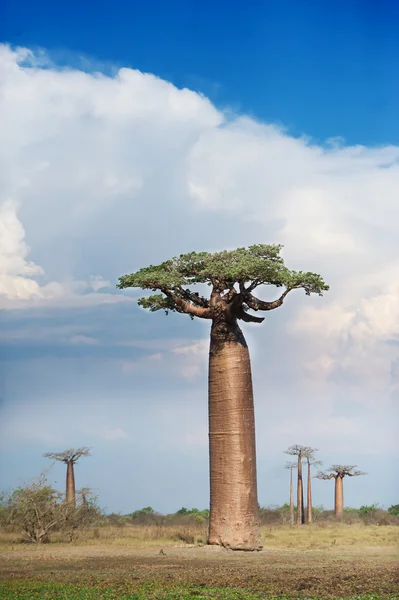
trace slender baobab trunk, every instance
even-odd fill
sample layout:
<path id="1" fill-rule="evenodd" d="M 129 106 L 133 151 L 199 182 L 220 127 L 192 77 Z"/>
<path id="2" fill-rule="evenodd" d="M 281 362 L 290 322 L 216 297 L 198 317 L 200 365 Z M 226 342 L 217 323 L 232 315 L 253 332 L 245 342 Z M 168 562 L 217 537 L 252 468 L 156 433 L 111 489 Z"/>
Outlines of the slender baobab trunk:
<path id="1" fill-rule="evenodd" d="M 293 484 L 292 467 L 290 470 L 290 521 L 291 525 L 294 525 L 295 520 L 294 515 L 294 499 L 293 488 Z"/>
<path id="2" fill-rule="evenodd" d="M 302 466 L 302 457 L 300 453 L 298 456 L 298 476 L 297 499 L 297 524 L 299 525 L 304 524 L 305 520 L 304 515 L 304 504 L 303 489 Z"/>
<path id="3" fill-rule="evenodd" d="M 343 517 L 344 506 L 343 489 L 343 478 L 338 475 L 335 478 L 335 516 L 339 518 Z"/>
<path id="4" fill-rule="evenodd" d="M 210 518 L 208 543 L 239 550 L 257 550 L 262 548 L 259 526 L 259 510 L 257 493 L 255 433 L 254 409 L 250 360 L 248 349 L 243 335 L 236 322 L 230 323 L 223 319 L 212 323 L 209 366 L 209 432 L 210 454 Z"/>
<path id="5" fill-rule="evenodd" d="M 74 506 L 76 501 L 75 489 L 74 466 L 72 462 L 67 463 L 66 486 L 66 501 L 71 502 Z"/>
<path id="6" fill-rule="evenodd" d="M 307 522 L 310 523 L 312 522 L 312 501 L 311 480 L 311 467 L 310 462 L 308 459 L 307 468 L 308 466 L 307 479 Z"/>

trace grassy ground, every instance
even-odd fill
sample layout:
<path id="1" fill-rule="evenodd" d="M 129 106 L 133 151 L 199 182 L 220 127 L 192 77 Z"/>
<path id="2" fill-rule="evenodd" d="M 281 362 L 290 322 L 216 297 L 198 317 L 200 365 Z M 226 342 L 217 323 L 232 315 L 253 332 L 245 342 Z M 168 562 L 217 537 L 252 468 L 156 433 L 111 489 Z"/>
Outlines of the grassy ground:
<path id="1" fill-rule="evenodd" d="M 327 549 L 331 546 L 364 548 L 363 547 L 399 547 L 399 528 L 395 526 L 382 526 L 374 525 L 366 526 L 362 524 L 350 525 L 333 522 L 329 523 L 322 522 L 300 527 L 278 526 L 262 526 L 262 538 L 265 549 L 306 550 L 318 550 Z M 145 546 L 176 545 L 176 543 L 195 544 L 200 544 L 205 542 L 207 535 L 207 524 L 190 524 L 181 526 L 167 526 L 143 525 L 119 527 L 103 527 L 93 528 L 79 533 L 74 543 L 78 546 L 95 545 L 141 547 Z M 9 546 L 12 542 L 22 537 L 17 533 L 0 533 L 0 547 Z M 52 542 L 59 542 L 62 538 L 61 534 L 52 534 Z"/>
<path id="2" fill-rule="evenodd" d="M 120 589 L 108 587 L 104 589 L 65 585 L 28 584 L 20 585 L 10 584 L 4 587 L 0 582 L 0 598 L 7 600 L 56 600 L 103 600 L 206 600 L 260 600 L 271 599 L 272 597 L 261 592 L 256 592 L 240 589 L 213 587 L 204 587 L 185 585 L 168 586 L 168 588 L 156 586 L 152 584 L 139 586 L 134 592 L 126 592 Z M 384 597 L 372 594 L 373 595 L 358 595 L 350 600 L 379 600 Z M 291 597 L 278 595 L 272 600 L 291 600 Z"/>
<path id="3" fill-rule="evenodd" d="M 0 550 L 0 600 L 83 600 L 106 599 L 135 600 L 202 599 L 249 600 L 299 598 L 375 600 L 399 599 L 398 548 L 398 527 L 386 527 L 342 526 L 335 524 L 330 526 L 293 528 L 278 527 L 264 529 L 265 550 L 258 553 L 233 552 L 213 547 L 178 544 L 164 533 L 161 540 L 155 536 L 140 542 L 138 535 L 144 535 L 144 529 L 134 532 L 129 528 L 102 531 L 102 537 L 93 539 L 92 534 L 84 536 L 75 544 L 47 544 L 39 547 L 23 544 L 8 544 L 4 535 Z"/>

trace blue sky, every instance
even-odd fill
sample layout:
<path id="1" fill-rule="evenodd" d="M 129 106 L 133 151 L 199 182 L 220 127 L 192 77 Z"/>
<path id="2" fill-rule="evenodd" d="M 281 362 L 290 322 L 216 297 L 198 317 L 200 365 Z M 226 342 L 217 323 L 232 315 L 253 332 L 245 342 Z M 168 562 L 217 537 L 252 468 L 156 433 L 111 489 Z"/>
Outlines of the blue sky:
<path id="1" fill-rule="evenodd" d="M 16 1 L 3 5 L 0 32 L 0 115 L 0 391 L 1 487 L 10 488 L 37 475 L 46 465 L 41 453 L 82 445 L 92 446 L 92 456 L 77 467 L 77 483 L 93 487 L 107 509 L 127 512 L 148 504 L 167 512 L 186 506 L 208 505 L 206 383 L 208 328 L 177 315 L 147 314 L 135 305 L 136 294 L 115 291 L 115 282 L 121 274 L 192 249 L 216 250 L 261 242 L 282 242 L 288 266 L 321 272 L 332 288 L 323 299 L 293 295 L 282 309 L 271 314 L 262 326 L 245 326 L 252 356 L 257 420 L 259 499 L 264 506 L 287 500 L 283 449 L 294 443 L 315 445 L 325 463 L 357 463 L 369 476 L 347 481 L 346 504 L 397 503 L 398 486 L 394 479 L 399 393 L 399 306 L 397 233 L 399 180 L 399 86 L 397 78 L 399 8 L 389 2 L 252 2 L 248 8 L 237 2 L 196 2 L 31 3 Z M 332 506 L 332 485 L 315 480 L 315 503 Z M 64 476 L 61 464 L 50 472 L 61 488 Z"/>
<path id="2" fill-rule="evenodd" d="M 255 0 L 245 5 L 237 0 L 228 1 L 163 0 L 98 2 L 94 0 L 64 2 L 15 0 L 4 4 L 4 21 L 1 32 L 4 41 L 28 47 L 44 47 L 56 53 L 61 62 L 76 61 L 76 54 L 86 55 L 109 65 L 128 66 L 155 74 L 179 86 L 201 91 L 218 105 L 226 106 L 268 121 L 279 122 L 294 131 L 322 139 L 341 135 L 350 143 L 399 143 L 399 125 L 395 110 L 399 101 L 399 84 L 396 76 L 399 52 L 399 8 L 396 2 L 371 0 L 302 0 Z"/>

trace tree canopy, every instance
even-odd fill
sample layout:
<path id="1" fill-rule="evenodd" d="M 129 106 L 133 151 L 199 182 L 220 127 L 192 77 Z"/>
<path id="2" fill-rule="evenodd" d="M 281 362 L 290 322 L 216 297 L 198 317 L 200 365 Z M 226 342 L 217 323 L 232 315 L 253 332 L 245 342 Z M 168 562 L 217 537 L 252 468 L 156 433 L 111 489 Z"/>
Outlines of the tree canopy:
<path id="1" fill-rule="evenodd" d="M 72 449 L 72 448 L 59 453 L 52 453 L 50 452 L 43 455 L 44 457 L 63 462 L 67 464 L 75 464 L 81 457 L 85 457 L 90 456 L 90 449 L 86 447 L 80 447 L 82 448 Z"/>
<path id="2" fill-rule="evenodd" d="M 287 454 L 294 456 L 299 456 L 302 458 L 307 458 L 307 456 L 311 457 L 313 453 L 317 450 L 307 446 L 300 445 L 296 445 L 290 446 L 288 449 L 283 452 Z"/>
<path id="3" fill-rule="evenodd" d="M 302 288 L 308 296 L 312 293 L 320 295 L 329 288 L 320 275 L 311 272 L 291 271 L 285 265 L 280 253 L 282 246 L 277 244 L 267 245 L 260 244 L 234 250 L 211 253 L 205 252 L 184 254 L 166 261 L 156 266 L 152 265 L 140 269 L 136 272 L 120 277 L 117 287 L 121 289 L 132 287 L 161 293 L 138 299 L 139 305 L 153 312 L 159 310 L 172 311 L 189 314 L 192 318 L 196 317 L 212 319 L 220 306 L 234 305 L 236 317 L 248 321 L 259 322 L 263 320 L 246 315 L 247 309 L 260 310 L 270 310 L 280 305 L 289 291 Z M 252 293 L 258 286 L 269 285 L 286 288 L 279 299 L 273 302 L 265 302 L 255 297 Z M 206 284 L 213 287 L 209 299 L 188 288 L 198 284 Z"/>
<path id="4" fill-rule="evenodd" d="M 365 475 L 366 473 L 356 469 L 357 465 L 333 465 L 325 472 L 321 472 L 317 473 L 316 478 L 325 480 L 338 477 L 342 478 L 346 476 L 351 476 L 349 477 L 356 476 Z"/>

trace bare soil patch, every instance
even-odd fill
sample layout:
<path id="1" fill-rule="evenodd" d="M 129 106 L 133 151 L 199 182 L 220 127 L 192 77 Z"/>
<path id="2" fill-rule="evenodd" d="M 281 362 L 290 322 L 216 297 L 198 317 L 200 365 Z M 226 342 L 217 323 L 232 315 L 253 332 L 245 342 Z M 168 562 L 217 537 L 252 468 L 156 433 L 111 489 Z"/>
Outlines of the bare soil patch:
<path id="1" fill-rule="evenodd" d="M 264 592 L 271 596 L 283 596 L 317 598 L 347 598 L 368 594 L 375 594 L 382 598 L 399 598 L 399 553 L 397 548 L 371 548 L 319 551 L 266 550 L 256 553 L 234 552 L 214 547 L 182 547 L 172 546 L 136 548 L 108 546 L 68 546 L 50 545 L 39 548 L 28 546 L 2 550 L 0 557 L 0 579 L 79 584 L 89 586 L 118 586 L 119 590 L 131 591 L 140 584 L 151 581 L 167 585 L 186 584 L 201 586 L 228 587 Z"/>

